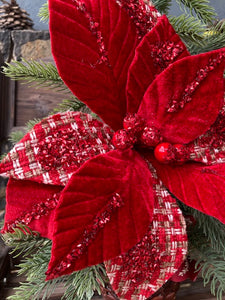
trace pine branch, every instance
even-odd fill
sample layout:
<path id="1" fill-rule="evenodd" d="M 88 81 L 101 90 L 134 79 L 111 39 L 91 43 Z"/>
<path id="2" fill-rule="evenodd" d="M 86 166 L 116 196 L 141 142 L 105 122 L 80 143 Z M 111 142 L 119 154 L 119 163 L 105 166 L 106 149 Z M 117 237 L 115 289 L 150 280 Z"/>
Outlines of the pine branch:
<path id="1" fill-rule="evenodd" d="M 67 288 L 64 295 L 63 299 L 70 300 L 91 300 L 94 294 L 94 291 L 97 291 L 99 295 L 101 294 L 100 285 L 100 284 L 104 287 L 106 282 L 102 279 L 107 277 L 106 275 L 105 268 L 101 265 L 96 265 L 98 266 L 93 266 L 74 273 L 68 276 L 65 285 Z"/>
<path id="2" fill-rule="evenodd" d="M 203 244 L 198 248 L 199 252 L 198 253 L 199 257 L 196 263 L 196 266 L 198 266 L 198 270 L 201 270 L 201 274 L 203 279 L 204 285 L 205 286 L 209 284 L 210 284 L 210 289 L 212 294 L 217 297 L 217 300 L 222 300 L 224 295 L 225 295 L 225 270 L 224 272 L 225 251 L 215 251 L 210 247 Z"/>
<path id="3" fill-rule="evenodd" d="M 21 140 L 24 136 L 24 132 L 20 130 L 16 131 L 14 131 L 10 133 L 8 140 L 14 145 Z"/>
<path id="4" fill-rule="evenodd" d="M 196 224 L 194 224 L 190 227 L 188 227 L 189 254 L 191 258 L 196 260 L 196 269 L 201 270 L 201 274 L 204 281 L 204 285 L 210 284 L 211 293 L 216 296 L 218 300 L 222 300 L 225 293 L 225 267 L 224 263 L 225 259 L 225 225 L 220 222 L 214 218 L 204 214 L 187 206 L 182 203 L 178 202 L 184 214 L 191 214 L 194 218 L 196 220 Z"/>
<path id="5" fill-rule="evenodd" d="M 47 87 L 51 89 L 55 89 L 58 91 L 70 92 L 68 88 L 67 88 L 62 80 L 59 75 L 57 69 L 53 64 L 49 63 L 39 62 L 31 60 L 32 61 L 23 60 L 22 62 L 14 61 L 11 63 L 6 63 L 6 65 L 3 69 L 3 73 L 7 76 L 14 80 L 23 80 L 32 86 L 41 87 Z"/>
<path id="6" fill-rule="evenodd" d="M 6 157 L 7 153 L 4 153 L 0 155 L 0 162 Z"/>
<path id="7" fill-rule="evenodd" d="M 70 110 L 74 111 L 78 111 L 82 110 L 86 108 L 86 105 L 80 101 L 78 99 L 76 96 L 71 96 L 71 98 L 69 99 L 65 99 L 61 102 L 63 103 L 58 104 L 56 108 L 54 108 L 53 113 L 63 112 L 66 111 Z"/>
<path id="8" fill-rule="evenodd" d="M 167 14 L 171 5 L 171 0 L 152 0 L 153 3 L 156 9 L 162 14 Z"/>
<path id="9" fill-rule="evenodd" d="M 39 11 L 38 16 L 39 16 L 41 21 L 45 23 L 47 23 L 49 19 L 49 15 L 48 2 L 46 3 L 44 3 L 41 7 Z"/>
<path id="10" fill-rule="evenodd" d="M 47 269 L 51 254 L 51 240 L 40 238 L 37 233 L 33 232 L 27 227 L 23 225 L 20 225 L 16 228 L 14 233 L 7 233 L 4 235 L 4 239 L 9 246 L 14 247 L 13 251 L 17 256 L 23 254 L 24 260 L 19 265 L 18 275 L 26 274 L 27 281 L 22 283 L 19 287 L 15 288 L 15 294 L 9 297 L 8 300 L 25 300 L 48 299 L 54 291 L 57 285 L 61 284 L 65 289 L 65 293 L 62 299 L 71 300 L 90 300 L 93 296 L 95 291 L 101 294 L 100 285 L 103 286 L 109 282 L 103 265 L 92 266 L 77 272 L 72 273 L 71 275 L 65 276 L 45 282 L 45 273 Z"/>
<path id="11" fill-rule="evenodd" d="M 203 53 L 222 48 L 223 47 L 225 47 L 225 23 L 224 21 L 220 21 L 215 25 L 209 28 L 208 29 L 205 33 L 204 38 L 204 43 L 201 45 L 192 45 L 190 48 L 190 52 L 193 54 Z"/>
<path id="12" fill-rule="evenodd" d="M 12 253 L 17 253 L 17 256 L 23 254 L 23 256 L 30 255 L 30 253 L 35 252 L 37 248 L 41 247 L 45 245 L 47 240 L 42 238 L 41 239 L 39 235 L 37 232 L 33 232 L 26 226 L 21 224 L 16 228 L 15 228 L 13 233 L 8 232 L 3 235 L 2 236 L 4 240 L 7 245 L 13 248 Z"/>
<path id="13" fill-rule="evenodd" d="M 210 242 L 210 247 L 214 250 L 219 252 L 223 250 L 225 254 L 225 225 L 220 222 L 216 219 L 210 216 L 208 216 L 198 211 L 194 210 L 193 213 L 194 218 L 198 221 L 197 225 L 200 231 L 202 231 L 205 236 L 207 237 Z"/>
<path id="14" fill-rule="evenodd" d="M 212 217 L 192 208 L 187 206 L 181 202 L 179 201 L 178 203 L 180 207 L 184 214 L 185 215 L 192 215 L 196 221 L 196 224 L 190 228 L 188 232 L 189 236 L 189 240 L 192 244 L 192 240 L 195 245 L 196 245 L 197 241 L 201 247 L 202 244 L 206 245 L 210 245 L 210 248 L 218 252 L 224 251 L 225 253 L 225 225 L 218 220 Z"/>
<path id="15" fill-rule="evenodd" d="M 192 42 L 200 44 L 202 41 L 204 37 L 203 35 L 205 31 L 205 27 L 200 21 L 193 17 L 188 17 L 184 14 L 177 17 L 174 17 L 170 16 L 169 19 L 172 25 L 177 33 L 184 41 L 188 43 Z"/>
<path id="16" fill-rule="evenodd" d="M 216 19 L 217 15 L 214 8 L 211 6 L 209 1 L 207 0 L 176 0 L 177 2 L 180 6 L 181 10 L 183 10 L 187 15 L 188 13 L 187 8 L 192 16 L 194 16 L 195 15 L 206 24 L 212 24 Z"/>
<path id="17" fill-rule="evenodd" d="M 29 256 L 26 256 L 25 260 L 18 265 L 19 269 L 18 274 L 26 274 L 27 278 L 27 281 L 20 284 L 20 286 L 14 289 L 15 294 L 9 297 L 8 300 L 30 300 L 43 299 L 41 300 L 47 299 L 51 296 L 55 289 L 57 285 L 61 284 L 64 280 L 63 278 L 59 278 L 49 281 L 45 281 L 45 275 L 50 257 L 51 249 L 51 242 L 46 240 L 45 245 L 42 245 L 37 252 Z"/>
<path id="18" fill-rule="evenodd" d="M 28 131 L 32 130 L 34 126 L 40 122 L 41 122 L 41 119 L 40 119 L 34 118 L 36 119 L 30 120 L 26 123 L 26 127 L 27 131 Z"/>

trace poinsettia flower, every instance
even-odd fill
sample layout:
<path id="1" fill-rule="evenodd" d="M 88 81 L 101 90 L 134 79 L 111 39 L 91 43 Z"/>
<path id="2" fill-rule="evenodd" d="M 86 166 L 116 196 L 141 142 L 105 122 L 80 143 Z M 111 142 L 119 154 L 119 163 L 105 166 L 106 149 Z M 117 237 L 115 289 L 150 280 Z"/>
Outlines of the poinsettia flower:
<path id="1" fill-rule="evenodd" d="M 224 146 L 223 73 L 225 66 L 225 48 L 196 56 L 191 56 L 165 16 L 160 17 L 154 7 L 137 0 L 98 0 L 49 0 L 50 28 L 53 53 L 60 75 L 74 94 L 102 118 L 105 123 L 94 119 L 88 114 L 68 112 L 48 117 L 38 124 L 17 144 L 0 165 L 1 174 L 11 177 L 7 189 L 7 206 L 4 230 L 12 230 L 19 223 L 27 224 L 32 229 L 53 240 L 52 254 L 47 273 L 47 279 L 70 273 L 88 266 L 104 262 L 112 285 L 120 298 L 129 299 L 133 297 L 140 299 L 147 298 L 175 273 L 185 258 L 187 251 L 187 239 L 184 220 L 172 194 L 186 204 L 225 222 L 224 205 Z"/>

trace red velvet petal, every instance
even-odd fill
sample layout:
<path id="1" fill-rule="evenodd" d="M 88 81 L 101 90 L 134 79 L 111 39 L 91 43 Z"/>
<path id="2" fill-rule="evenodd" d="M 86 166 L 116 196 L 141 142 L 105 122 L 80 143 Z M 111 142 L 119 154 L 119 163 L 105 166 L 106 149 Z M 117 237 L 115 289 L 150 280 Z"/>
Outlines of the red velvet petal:
<path id="1" fill-rule="evenodd" d="M 154 188 L 155 194 L 155 204 L 153 216 L 153 220 L 145 237 L 134 247 L 128 252 L 109 261 L 105 262 L 107 273 L 111 284 L 120 299 L 144 299 L 149 297 L 161 287 L 177 270 L 185 258 L 187 251 L 187 244 L 186 227 L 184 219 L 180 210 L 177 205 L 175 200 L 170 196 L 165 188 L 155 175 L 155 182 Z M 155 170 L 151 171 L 155 174 Z"/>
<path id="2" fill-rule="evenodd" d="M 64 112 L 66 113 L 57 114 L 44 119 L 39 123 L 17 144 L 3 160 L 0 166 L 0 175 L 13 177 L 17 179 L 29 179 L 38 182 L 48 184 L 65 185 L 72 174 L 75 171 L 88 159 L 101 153 L 105 153 L 113 149 L 111 142 L 112 132 L 110 128 L 99 121 L 93 118 L 89 115 L 77 112 Z"/>
<path id="3" fill-rule="evenodd" d="M 169 191 L 185 204 L 204 213 L 214 217 L 221 221 L 223 223 L 225 223 L 225 212 L 224 208 L 225 202 L 225 164 L 219 164 L 211 166 L 203 166 L 202 164 L 194 163 L 187 163 L 181 166 L 163 165 L 152 159 L 152 162 L 157 171 L 158 175 L 166 186 L 168 187 Z"/>
<path id="4" fill-rule="evenodd" d="M 58 206 L 56 212 L 54 225 L 55 229 L 53 241 L 52 255 L 47 274 L 47 279 L 70 273 L 88 266 L 97 264 L 116 256 L 127 251 L 139 241 L 147 231 L 148 226 L 152 219 L 154 197 L 152 187 L 152 183 L 153 179 L 146 163 L 138 153 L 130 149 L 122 152 L 116 150 L 87 161 L 71 178 L 63 192 Z M 105 212 L 109 206 L 114 195 L 121 198 L 122 203 L 107 213 Z M 73 248 L 77 251 L 84 246 L 84 248 L 76 258 L 70 262 Z M 93 239 L 85 238 L 85 234 L 89 229 L 93 235 Z M 104 225 L 100 229 L 94 219 L 97 215 L 100 223 Z M 108 217 L 99 216 L 102 213 Z"/>
<path id="5" fill-rule="evenodd" d="M 208 130 L 210 126 L 214 123 L 221 108 L 224 94 L 223 85 L 223 75 L 225 64 L 225 49 L 222 49 L 203 54 L 198 55 L 181 59 L 170 66 L 158 76 L 155 80 L 149 87 L 145 94 L 138 113 L 147 120 L 150 125 L 154 125 L 159 128 L 164 139 L 172 143 L 187 143 L 193 140 Z"/>
<path id="6" fill-rule="evenodd" d="M 158 19 L 158 23 L 156 25 L 143 39 L 136 49 L 134 59 L 128 71 L 128 78 L 126 90 L 127 94 L 127 112 L 136 113 L 143 97 L 147 89 L 154 79 L 159 74 L 172 63 L 184 57 L 189 56 L 189 54 L 185 46 L 169 22 L 165 15 Z"/>
<path id="7" fill-rule="evenodd" d="M 14 227 L 19 223 L 29 226 L 32 230 L 40 233 L 42 237 L 52 238 L 53 230 L 53 224 L 54 210 L 57 204 L 62 187 L 36 183 L 31 181 L 25 180 L 17 180 L 10 178 L 7 187 L 7 192 L 6 197 L 7 201 L 5 218 L 5 222 L 3 230 L 3 233 L 8 231 L 12 232 Z"/>
<path id="8" fill-rule="evenodd" d="M 128 68 L 133 58 L 135 49 L 140 40 L 138 26 L 139 22 L 136 19 L 136 27 L 134 20 L 128 15 L 133 13 L 128 1 L 128 14 L 124 6 L 124 1 L 126 6 L 127 1 L 105 0 L 49 0 L 50 18 L 50 25 L 52 50 L 60 75 L 71 90 L 79 99 L 85 103 L 115 130 L 122 128 L 122 120 L 126 111 L 125 86 L 127 78 L 127 74 Z M 146 5 L 141 2 L 135 1 L 136 5 L 134 9 L 141 6 L 143 10 Z M 137 15 L 134 10 L 133 15 L 142 16 L 142 14 Z M 149 22 L 152 15 L 149 11 Z M 153 26 L 158 18 L 154 18 Z"/>

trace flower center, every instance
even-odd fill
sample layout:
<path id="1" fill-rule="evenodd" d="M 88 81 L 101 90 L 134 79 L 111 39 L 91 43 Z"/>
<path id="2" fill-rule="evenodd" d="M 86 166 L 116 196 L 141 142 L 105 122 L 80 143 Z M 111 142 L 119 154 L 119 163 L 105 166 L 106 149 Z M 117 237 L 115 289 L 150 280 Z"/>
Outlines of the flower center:
<path id="1" fill-rule="evenodd" d="M 154 155 L 157 160 L 161 163 L 167 164 L 172 163 L 181 164 L 185 162 L 189 159 L 189 154 L 187 149 L 185 145 L 179 144 L 171 144 L 166 142 L 162 142 L 163 139 L 160 133 L 160 130 L 153 126 L 147 126 L 145 120 L 136 114 L 128 114 L 125 118 L 123 122 L 123 129 L 115 132 L 112 140 L 113 145 L 118 149 L 124 150 L 133 147 L 134 145 L 138 145 L 142 147 L 154 149 Z"/>

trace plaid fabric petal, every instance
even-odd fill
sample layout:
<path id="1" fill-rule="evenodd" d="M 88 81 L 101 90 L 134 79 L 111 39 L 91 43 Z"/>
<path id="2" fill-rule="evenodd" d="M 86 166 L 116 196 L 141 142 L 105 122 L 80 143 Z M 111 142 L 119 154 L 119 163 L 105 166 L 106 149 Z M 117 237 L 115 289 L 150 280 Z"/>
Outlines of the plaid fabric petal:
<path id="1" fill-rule="evenodd" d="M 171 197 L 158 178 L 155 171 L 150 164 L 150 168 L 155 179 L 154 189 L 155 193 L 155 205 L 153 219 L 145 236 L 139 243 L 128 252 L 113 259 L 105 262 L 106 270 L 112 286 L 120 299 L 129 299 L 142 300 L 148 298 L 160 288 L 178 269 L 185 258 L 187 251 L 187 244 L 186 227 L 184 219 L 180 210 L 177 205 L 175 200 Z"/>
<path id="2" fill-rule="evenodd" d="M 102 154 L 114 149 L 111 143 L 112 134 L 112 130 L 101 122 L 95 119 L 90 115 L 78 112 L 73 112 L 69 111 L 64 113 L 60 113 L 49 117 L 36 124 L 32 130 L 14 147 L 4 159 L 0 165 L 0 175 L 7 176 L 17 179 L 27 179 L 42 183 L 56 185 L 65 185 L 72 174 L 75 171 L 87 160 L 99 154 Z"/>
<path id="3" fill-rule="evenodd" d="M 191 143 L 187 146 L 190 154 L 190 158 L 195 161 L 210 165 L 225 163 L 225 102 L 224 105 L 218 116 L 216 121 L 207 132 Z"/>

